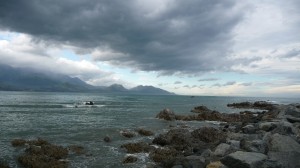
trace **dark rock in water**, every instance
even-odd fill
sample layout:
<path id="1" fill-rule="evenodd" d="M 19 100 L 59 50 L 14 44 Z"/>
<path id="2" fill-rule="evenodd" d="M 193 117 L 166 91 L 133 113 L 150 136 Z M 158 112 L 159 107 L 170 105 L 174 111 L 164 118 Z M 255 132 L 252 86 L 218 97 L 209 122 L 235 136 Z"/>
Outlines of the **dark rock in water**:
<path id="1" fill-rule="evenodd" d="M 129 163 L 133 163 L 137 161 L 139 159 L 137 157 L 133 156 L 129 156 L 125 157 L 123 161 L 121 162 L 125 164 Z"/>
<path id="2" fill-rule="evenodd" d="M 105 141 L 103 142 L 111 142 L 111 138 L 109 136 L 105 136 L 103 140 Z"/>
<path id="3" fill-rule="evenodd" d="M 45 145 L 49 145 L 50 143 L 45 140 L 44 140 L 40 138 L 36 139 L 38 140 L 27 140 L 29 141 L 22 139 L 15 139 L 11 141 L 12 146 L 15 147 L 20 146 L 24 146 L 25 144 L 39 146 Z"/>
<path id="4" fill-rule="evenodd" d="M 26 142 L 30 145 L 40 146 L 47 145 L 51 144 L 49 142 L 43 139 L 39 138 L 36 140 L 31 140 Z"/>
<path id="5" fill-rule="evenodd" d="M 271 161 L 275 162 L 275 165 L 280 168 L 299 168 L 300 166 L 300 160 L 299 162 L 300 156 L 300 152 L 298 151 L 294 151 L 290 152 L 269 152 L 268 155 Z M 282 167 L 279 167 L 280 166 Z"/>
<path id="6" fill-rule="evenodd" d="M 167 145 L 179 151 L 183 151 L 192 153 L 192 149 L 193 145 L 192 140 L 193 140 L 190 132 L 186 129 L 173 129 L 168 132 L 168 133 L 159 135 L 153 139 L 153 143 L 158 145 L 165 146 Z"/>
<path id="7" fill-rule="evenodd" d="M 274 108 L 274 104 L 268 103 L 270 102 L 262 101 L 256 101 L 258 102 L 254 102 L 253 107 L 258 109 L 267 110 L 272 110 Z"/>
<path id="8" fill-rule="evenodd" d="M 18 157 L 18 162 L 19 160 L 20 164 L 27 168 L 35 167 L 39 168 L 40 167 L 56 167 L 63 168 L 68 167 L 68 163 L 64 161 L 61 161 L 61 159 L 65 159 L 68 155 L 68 149 L 64 148 L 64 147 L 51 144 L 44 140 L 40 139 L 36 140 L 26 142 L 31 146 L 25 150 L 25 154 L 22 155 Z"/>
<path id="9" fill-rule="evenodd" d="M 134 153 L 149 152 L 152 150 L 152 147 L 148 144 L 144 142 L 139 142 L 137 143 L 129 143 L 121 145 L 121 148 L 125 148 L 127 151 L 127 153 Z"/>
<path id="10" fill-rule="evenodd" d="M 267 159 L 267 156 L 263 154 L 259 153 L 251 152 L 246 152 L 239 151 L 232 153 L 221 159 L 221 162 L 225 165 L 231 168 L 256 168 L 260 166 L 263 162 L 263 161 Z"/>
<path id="11" fill-rule="evenodd" d="M 125 137 L 127 138 L 131 138 L 135 136 L 135 133 L 134 132 L 126 131 L 121 131 L 120 134 Z"/>
<path id="12" fill-rule="evenodd" d="M 258 101 L 253 103 L 249 102 L 245 102 L 237 103 L 227 104 L 228 107 L 241 108 L 256 109 L 266 110 L 270 110 L 274 109 L 274 104 L 269 103 L 265 101 Z"/>
<path id="13" fill-rule="evenodd" d="M 10 168 L 8 164 L 9 163 L 4 162 L 6 161 L 1 161 L 0 159 L 0 168 Z"/>
<path id="14" fill-rule="evenodd" d="M 150 153 L 150 157 L 153 161 L 157 162 L 161 162 L 165 161 L 165 162 L 175 158 L 176 157 L 182 155 L 178 151 L 172 148 L 166 148 L 160 149 L 162 148 L 158 148 L 156 149 L 151 152 Z"/>
<path id="15" fill-rule="evenodd" d="M 186 129 L 171 129 L 166 135 L 168 139 L 169 143 L 173 147 L 177 150 L 183 151 L 184 150 L 190 149 L 192 145 L 191 146 L 192 137 L 190 132 Z"/>
<path id="16" fill-rule="evenodd" d="M 252 108 L 253 104 L 249 102 L 240 102 L 242 103 L 237 103 L 227 104 L 228 107 L 241 108 Z"/>
<path id="17" fill-rule="evenodd" d="M 85 154 L 86 152 L 84 149 L 84 147 L 77 145 L 72 145 L 68 146 L 69 152 L 70 150 L 73 154 L 74 153 L 78 155 Z"/>
<path id="18" fill-rule="evenodd" d="M 193 137 L 207 143 L 220 143 L 220 142 L 225 140 L 226 138 L 226 134 L 223 132 L 217 129 L 210 127 L 202 127 L 204 128 L 200 128 L 193 131 L 191 133 Z"/>
<path id="19" fill-rule="evenodd" d="M 159 114 L 157 114 L 156 118 L 162 119 L 166 120 L 171 121 L 175 120 L 175 113 L 169 109 L 165 109 L 161 111 L 160 110 Z"/>
<path id="20" fill-rule="evenodd" d="M 198 107 L 193 107 L 195 108 L 190 111 L 192 112 L 197 113 L 208 112 L 212 111 L 205 106 L 196 106 Z"/>
<path id="21" fill-rule="evenodd" d="M 15 147 L 20 146 L 24 146 L 26 144 L 26 140 L 20 139 L 15 139 L 11 141 L 12 146 Z"/>
<path id="22" fill-rule="evenodd" d="M 170 144 L 170 140 L 169 139 L 166 135 L 162 134 L 161 134 L 157 136 L 153 139 L 152 143 L 155 144 L 162 146 L 169 145 Z"/>
<path id="23" fill-rule="evenodd" d="M 137 130 L 137 131 L 140 135 L 147 136 L 151 136 L 155 134 L 151 131 L 140 128 L 140 129 Z"/>

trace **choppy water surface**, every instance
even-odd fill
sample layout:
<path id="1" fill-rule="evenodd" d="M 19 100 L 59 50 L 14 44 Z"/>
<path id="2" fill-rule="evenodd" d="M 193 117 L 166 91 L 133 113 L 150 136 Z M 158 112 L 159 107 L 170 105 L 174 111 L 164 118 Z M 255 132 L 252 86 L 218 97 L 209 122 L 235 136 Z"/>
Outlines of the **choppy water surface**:
<path id="1" fill-rule="evenodd" d="M 145 128 L 153 131 L 157 133 L 161 132 L 173 123 L 155 119 L 156 114 L 161 110 L 165 108 L 171 108 L 175 113 L 188 114 L 191 109 L 196 106 L 204 105 L 211 109 L 223 112 L 238 112 L 234 109 L 227 108 L 226 104 L 235 102 L 248 101 L 266 100 L 274 101 L 278 103 L 290 103 L 299 102 L 299 99 L 269 98 L 224 97 L 196 97 L 192 98 L 188 96 L 151 96 L 129 95 L 102 94 L 96 93 L 56 93 L 34 92 L 0 92 L 0 159 L 8 162 L 11 167 L 22 167 L 16 163 L 16 157 L 22 150 L 11 146 L 10 141 L 15 138 L 32 139 L 39 137 L 47 140 L 52 143 L 65 146 L 70 145 L 81 145 L 87 150 L 87 154 L 78 156 L 74 155 L 70 157 L 70 167 L 143 167 L 149 162 L 145 154 L 139 154 L 139 162 L 127 166 L 120 164 L 125 155 L 124 151 L 120 149 L 120 145 L 131 141 L 137 141 L 142 140 L 151 141 L 151 137 L 144 137 L 138 136 L 132 139 L 127 139 L 119 135 L 120 130 L 133 130 L 137 128 Z M 86 106 L 81 103 L 85 101 L 95 101 L 95 106 Z M 103 138 L 107 135 L 112 138 L 112 143 L 104 143 Z M 194 122 L 193 125 L 200 126 L 206 123 L 203 122 Z"/>

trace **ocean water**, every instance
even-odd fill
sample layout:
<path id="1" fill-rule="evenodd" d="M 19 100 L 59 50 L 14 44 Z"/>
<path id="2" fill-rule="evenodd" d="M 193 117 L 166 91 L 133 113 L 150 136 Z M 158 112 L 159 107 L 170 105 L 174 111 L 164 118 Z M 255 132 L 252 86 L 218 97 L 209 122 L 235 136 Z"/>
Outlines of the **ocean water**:
<path id="1" fill-rule="evenodd" d="M 189 124 L 194 127 L 200 127 L 206 124 L 212 124 L 207 122 L 181 122 L 183 121 L 170 122 L 157 119 L 155 117 L 158 112 L 165 108 L 169 108 L 178 114 L 191 114 L 190 112 L 195 106 L 204 105 L 211 109 L 228 113 L 238 112 L 238 110 L 225 107 L 229 103 L 248 101 L 256 101 L 261 100 L 284 104 L 293 103 L 299 103 L 300 99 L 290 98 L 266 98 L 244 97 L 220 97 L 198 96 L 194 97 L 173 95 L 172 96 L 126 95 L 91 93 L 65 93 L 31 92 L 0 92 L 0 160 L 5 161 L 12 167 L 22 167 L 16 162 L 16 157 L 24 150 L 20 148 L 15 148 L 10 145 L 11 140 L 18 138 L 29 139 L 41 138 L 47 140 L 51 143 L 64 146 L 73 145 L 79 145 L 85 148 L 87 154 L 81 155 L 72 155 L 68 158 L 70 167 L 76 167 L 80 168 L 87 167 L 95 168 L 104 167 L 144 167 L 152 161 L 148 159 L 147 154 L 142 153 L 135 155 L 139 158 L 136 163 L 125 165 L 121 163 L 126 154 L 124 150 L 120 148 L 122 144 L 135 141 L 146 141 L 150 142 L 154 137 L 145 137 L 137 135 L 135 138 L 129 139 L 121 136 L 119 131 L 126 130 L 133 131 L 138 128 L 144 128 L 152 131 L 158 134 L 167 130 L 170 125 Z M 95 106 L 87 106 L 82 103 L 86 101 L 91 101 L 95 102 Z M 108 135 L 113 141 L 109 143 L 104 142 L 103 138 Z"/>

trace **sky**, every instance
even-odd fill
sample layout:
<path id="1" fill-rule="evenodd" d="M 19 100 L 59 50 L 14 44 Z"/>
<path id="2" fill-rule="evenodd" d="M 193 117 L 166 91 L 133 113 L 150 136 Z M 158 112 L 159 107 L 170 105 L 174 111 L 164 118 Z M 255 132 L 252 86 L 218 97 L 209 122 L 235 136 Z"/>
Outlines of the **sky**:
<path id="1" fill-rule="evenodd" d="M 71 0 L 1 0 L 0 5 L 0 63 L 10 65 L 14 67 L 29 67 L 39 71 L 63 74 L 79 78 L 92 85 L 101 86 L 107 86 L 117 83 L 129 88 L 139 85 L 150 85 L 164 89 L 177 94 L 190 95 L 231 96 L 263 96 L 300 97 L 300 0 L 283 1 L 259 0 L 166 0 Z"/>

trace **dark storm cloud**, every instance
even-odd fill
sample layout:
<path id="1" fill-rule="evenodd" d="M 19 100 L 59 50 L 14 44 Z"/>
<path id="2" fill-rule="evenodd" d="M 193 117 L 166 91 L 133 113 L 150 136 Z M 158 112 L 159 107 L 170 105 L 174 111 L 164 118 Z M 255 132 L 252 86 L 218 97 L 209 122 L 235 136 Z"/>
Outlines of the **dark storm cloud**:
<path id="1" fill-rule="evenodd" d="M 105 56 L 101 55 L 93 56 L 96 61 L 105 61 L 118 66 L 128 66 L 138 70 L 151 71 L 159 71 L 165 75 L 177 73 L 199 73 L 207 71 L 223 70 L 228 69 L 237 62 L 227 59 L 232 47 L 232 30 L 242 19 L 245 11 L 238 1 L 229 0 L 225 1 L 213 0 L 208 1 L 200 0 L 175 0 L 165 4 L 166 7 L 157 12 L 159 5 L 153 7 L 153 9 L 137 5 L 136 1 L 131 0 L 125 1 L 109 0 L 111 1 L 97 0 L 30 0 L 26 1 L 14 0 L 5 0 L 0 2 L 0 28 L 3 29 L 25 33 L 32 35 L 37 41 L 41 40 L 55 43 L 62 42 L 82 48 L 81 52 L 100 50 L 106 50 L 112 53 Z"/>

